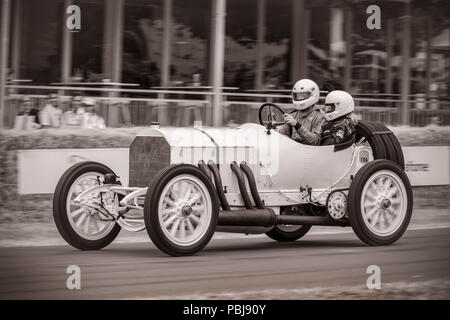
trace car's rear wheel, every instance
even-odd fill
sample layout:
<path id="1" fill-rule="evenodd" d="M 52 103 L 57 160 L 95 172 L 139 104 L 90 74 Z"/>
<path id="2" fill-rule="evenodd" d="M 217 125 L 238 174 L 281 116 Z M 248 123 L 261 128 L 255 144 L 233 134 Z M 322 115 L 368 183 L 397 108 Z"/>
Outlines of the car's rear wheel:
<path id="1" fill-rule="evenodd" d="M 294 225 L 277 225 L 273 229 L 266 233 L 267 236 L 274 240 L 281 242 L 286 242 L 295 241 L 303 237 L 311 229 L 311 225 L 300 225 L 302 226 Z"/>
<path id="2" fill-rule="evenodd" d="M 374 124 L 367 121 L 359 120 L 356 129 L 356 141 L 360 141 L 363 137 L 367 141 L 370 146 L 372 150 L 373 155 L 375 159 L 387 159 L 387 152 L 383 141 L 380 135 L 372 133 L 379 131 L 372 125 Z"/>
<path id="3" fill-rule="evenodd" d="M 74 165 L 66 171 L 60 179 L 56 187 L 53 200 L 53 215 L 55 223 L 60 234 L 70 245 L 81 250 L 97 250 L 106 246 L 112 242 L 120 232 L 121 228 L 115 221 L 107 219 L 94 209 L 91 209 L 73 201 L 80 193 L 92 187 L 103 184 L 104 176 L 109 173 L 114 174 L 112 170 L 104 165 L 96 162 L 83 162 Z M 106 207 L 112 203 L 112 199 L 107 197 L 114 195 L 95 193 L 89 195 L 91 200 L 100 202 Z"/>
<path id="4" fill-rule="evenodd" d="M 385 159 L 393 161 L 399 165 L 403 170 L 405 167 L 403 152 L 400 144 L 396 136 L 384 125 L 380 123 L 360 120 L 356 127 L 356 141 L 366 141 L 372 150 L 374 159 Z"/>
<path id="5" fill-rule="evenodd" d="M 382 132 L 389 132 L 381 135 L 383 141 L 387 152 L 387 156 L 386 159 L 396 162 L 404 171 L 405 167 L 403 152 L 400 144 L 397 138 L 391 130 L 390 130 L 384 125 L 380 123 L 374 123 L 376 129 Z"/>
<path id="6" fill-rule="evenodd" d="M 350 187 L 348 197 L 349 221 L 356 235 L 364 242 L 370 245 L 386 245 L 391 244 L 398 240 L 406 230 L 411 218 L 413 205 L 413 197 L 410 183 L 404 171 L 394 162 L 387 160 L 375 160 L 364 165 L 355 176 Z"/>
<path id="7" fill-rule="evenodd" d="M 274 240 L 281 242 L 286 242 L 295 241 L 303 237 L 311 229 L 311 225 L 278 225 L 265 234 Z M 286 208 L 284 212 L 281 212 L 281 214 L 293 214 L 289 212 L 289 208 Z M 301 210 L 302 215 L 309 214 L 303 207 Z"/>
<path id="8" fill-rule="evenodd" d="M 212 182 L 201 170 L 194 166 L 183 164 L 170 166 L 160 171 L 155 177 L 147 192 L 144 207 L 144 218 L 148 234 L 156 246 L 164 252 L 172 256 L 192 255 L 204 248 L 210 240 L 216 228 L 219 210 L 217 196 Z"/>

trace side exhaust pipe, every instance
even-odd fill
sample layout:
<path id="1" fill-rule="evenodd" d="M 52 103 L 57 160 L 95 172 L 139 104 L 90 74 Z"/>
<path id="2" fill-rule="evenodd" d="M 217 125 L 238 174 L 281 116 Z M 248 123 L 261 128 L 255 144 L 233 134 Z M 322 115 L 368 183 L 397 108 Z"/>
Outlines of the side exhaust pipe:
<path id="1" fill-rule="evenodd" d="M 254 226 L 267 227 L 274 226 L 276 222 L 276 216 L 272 209 L 266 208 L 268 209 L 252 209 L 248 210 L 244 209 L 219 212 L 218 225 L 225 226 Z"/>
<path id="2" fill-rule="evenodd" d="M 219 232 L 233 233 L 246 234 L 261 234 L 266 233 L 270 231 L 275 227 L 273 226 L 268 227 L 252 226 L 227 226 L 217 225 L 216 227 L 216 231 Z"/>
<path id="3" fill-rule="evenodd" d="M 199 169 L 210 179 L 212 180 L 212 175 L 210 170 L 207 166 L 203 160 L 200 160 L 198 164 Z"/>
<path id="4" fill-rule="evenodd" d="M 235 175 L 237 179 L 239 188 L 244 204 L 247 209 L 252 209 L 253 207 L 249 196 L 246 187 L 244 177 L 243 177 L 241 169 L 240 169 L 235 161 L 234 160 L 231 164 L 231 168 Z"/>
<path id="5" fill-rule="evenodd" d="M 250 191 L 253 199 L 257 208 L 260 209 L 264 209 L 265 207 L 259 195 L 257 188 L 255 179 L 253 173 L 250 168 L 246 163 L 247 162 L 241 162 L 240 167 L 246 176 L 249 183 Z"/>
<path id="6" fill-rule="evenodd" d="M 252 209 L 250 210 L 246 209 L 226 211 L 219 212 L 218 226 L 244 226 L 267 227 L 275 226 L 279 224 L 292 225 L 311 225 L 334 226 L 348 226 L 348 222 L 344 221 L 335 221 L 327 216 L 306 216 L 284 215 L 278 215 L 270 208 L 263 209 Z"/>
<path id="7" fill-rule="evenodd" d="M 230 210 L 230 207 L 224 193 L 223 188 L 222 181 L 220 175 L 220 173 L 217 167 L 214 163 L 214 162 L 210 160 L 207 165 L 213 175 L 216 188 L 220 202 L 221 205 L 223 210 Z M 199 162 L 199 167 L 202 171 L 206 168 L 202 169 Z M 201 163 L 202 161 L 204 165 L 204 163 L 202 160 Z"/>

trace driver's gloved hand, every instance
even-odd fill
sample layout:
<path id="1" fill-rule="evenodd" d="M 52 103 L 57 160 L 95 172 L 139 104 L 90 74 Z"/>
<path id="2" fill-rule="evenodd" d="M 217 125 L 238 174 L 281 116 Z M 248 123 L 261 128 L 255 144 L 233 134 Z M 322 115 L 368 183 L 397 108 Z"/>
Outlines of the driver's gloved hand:
<path id="1" fill-rule="evenodd" d="M 287 114 L 287 113 L 283 115 L 285 123 L 286 123 L 292 126 L 296 126 L 298 123 L 298 122 L 291 114 Z"/>

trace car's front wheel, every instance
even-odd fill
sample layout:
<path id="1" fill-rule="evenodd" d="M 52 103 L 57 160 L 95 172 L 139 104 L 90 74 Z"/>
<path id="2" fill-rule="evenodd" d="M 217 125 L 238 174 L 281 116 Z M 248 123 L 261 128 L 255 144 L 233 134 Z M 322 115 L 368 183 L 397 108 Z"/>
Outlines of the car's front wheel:
<path id="1" fill-rule="evenodd" d="M 217 196 L 212 182 L 200 169 L 191 165 L 182 164 L 170 166 L 162 170 L 154 177 L 153 181 L 146 194 L 144 209 L 144 218 L 147 231 L 154 244 L 162 251 L 173 256 L 192 255 L 204 248 L 210 240 L 216 228 L 219 209 Z"/>
<path id="2" fill-rule="evenodd" d="M 406 230 L 411 218 L 413 206 L 413 198 L 412 189 L 408 178 L 404 171 L 394 162 L 387 160 L 375 160 L 364 165 L 355 176 L 350 187 L 348 197 L 349 220 L 352 227 L 357 236 L 364 242 L 370 245 L 386 245 L 391 244 L 398 240 Z"/>
<path id="3" fill-rule="evenodd" d="M 55 189 L 53 201 L 53 215 L 55 223 L 60 234 L 70 245 L 81 250 L 98 250 L 110 244 L 116 237 L 122 228 L 113 219 L 107 219 L 95 209 L 83 205 L 74 201 L 77 196 L 87 189 L 103 184 L 105 174 L 115 174 L 111 169 L 102 164 L 95 162 L 83 162 L 74 165 L 66 171 L 60 179 Z M 90 201 L 97 202 L 106 207 L 112 204 L 114 199 L 114 194 L 96 192 L 89 195 Z"/>

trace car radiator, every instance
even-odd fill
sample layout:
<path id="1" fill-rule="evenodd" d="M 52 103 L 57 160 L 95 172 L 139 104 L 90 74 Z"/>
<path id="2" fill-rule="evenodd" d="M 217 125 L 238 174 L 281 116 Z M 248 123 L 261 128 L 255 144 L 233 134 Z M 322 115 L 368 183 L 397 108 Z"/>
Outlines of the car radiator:
<path id="1" fill-rule="evenodd" d="M 129 150 L 129 185 L 135 187 L 148 187 L 156 173 L 170 164 L 170 147 L 164 137 L 160 136 L 137 136 L 130 145 Z"/>

